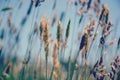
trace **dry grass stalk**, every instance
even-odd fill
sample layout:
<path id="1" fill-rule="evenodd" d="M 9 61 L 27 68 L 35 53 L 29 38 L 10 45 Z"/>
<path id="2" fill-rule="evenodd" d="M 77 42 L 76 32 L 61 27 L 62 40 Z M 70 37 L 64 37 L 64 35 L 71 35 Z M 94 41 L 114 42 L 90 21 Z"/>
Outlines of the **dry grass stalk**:
<path id="1" fill-rule="evenodd" d="M 45 22 L 45 26 L 41 26 L 44 27 L 43 30 L 43 35 L 42 33 L 44 44 L 45 55 L 46 61 L 46 80 L 47 80 L 47 60 L 48 60 L 47 56 L 48 58 L 49 46 L 50 41 L 49 36 L 49 23 L 48 18 Z M 44 19 L 44 18 L 43 17 L 43 19 Z"/>

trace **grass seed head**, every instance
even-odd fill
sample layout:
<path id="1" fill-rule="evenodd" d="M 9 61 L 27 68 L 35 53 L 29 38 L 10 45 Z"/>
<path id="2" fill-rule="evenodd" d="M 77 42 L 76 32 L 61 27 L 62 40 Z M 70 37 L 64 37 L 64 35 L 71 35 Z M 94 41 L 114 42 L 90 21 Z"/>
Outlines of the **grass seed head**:
<path id="1" fill-rule="evenodd" d="M 54 43 L 53 54 L 52 55 L 53 59 L 56 59 L 57 58 L 57 54 L 58 42 L 56 39 Z"/>
<path id="2" fill-rule="evenodd" d="M 40 36 L 43 35 L 43 31 L 45 26 L 45 16 L 43 16 L 40 21 Z"/>
<path id="3" fill-rule="evenodd" d="M 50 43 L 49 36 L 49 20 L 47 18 L 45 25 L 43 29 L 43 35 L 44 47 L 46 54 L 46 56 L 48 56 L 49 46 L 49 41 Z"/>
<path id="4" fill-rule="evenodd" d="M 59 46 L 60 42 L 62 36 L 62 32 L 61 21 L 59 19 L 58 24 L 57 31 L 57 35 L 58 44 Z"/>
<path id="5" fill-rule="evenodd" d="M 66 39 L 68 39 L 70 31 L 70 26 L 71 20 L 69 20 L 66 31 Z"/>

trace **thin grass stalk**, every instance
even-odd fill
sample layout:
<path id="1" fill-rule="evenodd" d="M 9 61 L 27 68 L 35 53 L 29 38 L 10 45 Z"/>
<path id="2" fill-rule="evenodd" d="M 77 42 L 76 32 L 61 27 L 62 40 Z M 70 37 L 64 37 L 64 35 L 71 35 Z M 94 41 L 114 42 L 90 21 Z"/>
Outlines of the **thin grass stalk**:
<path id="1" fill-rule="evenodd" d="M 68 69 L 67 76 L 66 80 L 69 80 L 70 71 L 71 67 L 70 58 L 69 56 L 68 63 L 68 67 L 69 65 Z"/>
<path id="2" fill-rule="evenodd" d="M 30 30 L 32 30 L 32 27 L 34 23 L 34 17 L 37 19 L 37 16 L 38 16 L 38 11 L 40 11 L 38 9 L 37 10 L 36 9 L 34 9 L 34 12 L 32 17 L 33 17 L 33 19 L 31 23 L 31 27 L 30 27 Z M 33 41 L 34 34 L 31 34 L 31 36 L 30 36 L 30 41 L 29 42 L 30 44 L 28 45 L 27 50 L 25 55 L 26 56 L 30 49 L 31 50 L 31 47 L 32 47 L 32 41 Z M 34 16 L 36 11 L 37 11 L 37 14 L 36 17 Z M 36 11 L 35 10 L 36 10 Z"/>
<path id="3" fill-rule="evenodd" d="M 52 9 L 54 10 L 56 8 L 57 0 L 54 0 L 54 1 Z"/>
<path id="4" fill-rule="evenodd" d="M 45 55 L 46 65 L 46 80 L 47 80 L 47 66 L 48 58 L 49 46 L 49 21 L 47 19 L 46 24 L 44 29 L 43 38 L 45 46 L 44 44 Z"/>
<path id="5" fill-rule="evenodd" d="M 67 72 L 70 72 L 66 74 L 68 74 L 66 80 L 70 80 L 68 79 L 72 80 L 73 75 L 74 73 L 75 65 L 77 62 L 77 58 L 79 54 L 79 50 L 77 53 L 77 57 L 76 55 L 75 58 L 74 62 L 70 62 L 70 56 L 68 62 L 69 67 L 68 65 L 69 71 Z M 72 50 L 71 49 L 71 51 L 72 51 Z M 71 53 L 71 52 L 70 51 L 70 53 Z"/>
<path id="6" fill-rule="evenodd" d="M 35 63 L 34 78 L 36 78 L 35 80 L 37 79 L 37 69 L 38 69 L 39 59 L 41 59 L 41 54 L 40 53 L 41 53 L 41 48 L 42 48 L 42 42 L 40 43 L 40 48 L 38 52 L 37 58 L 35 60 L 36 63 Z M 40 62 L 40 77 L 41 77 L 41 62 Z M 40 55 L 40 56 L 39 56 Z M 41 61 L 41 60 L 40 60 Z M 34 65 L 34 64 L 33 65 Z"/>
<path id="7" fill-rule="evenodd" d="M 50 75 L 50 76 L 49 80 L 52 80 L 53 73 L 54 69 L 54 65 L 53 64 L 52 69 Z"/>
<path id="8" fill-rule="evenodd" d="M 76 73 L 76 80 L 78 80 L 80 71 L 80 69 L 79 67 Z"/>
<path id="9" fill-rule="evenodd" d="M 62 67 L 60 67 L 60 71 L 59 80 L 63 79 L 62 78 Z"/>
<path id="10" fill-rule="evenodd" d="M 29 51 L 29 47 L 31 47 L 32 44 L 33 36 L 32 36 L 30 41 L 31 44 L 27 47 L 27 49 L 23 63 L 25 62 L 24 66 L 22 67 L 22 70 L 20 75 L 20 77 L 22 77 L 22 79 L 21 78 L 19 80 L 24 80 L 24 73 L 28 63 L 30 61 L 26 59 L 27 53 L 29 58 L 30 58 L 29 56 L 30 56 L 31 53 L 29 53 L 30 51 Z M 34 11 L 33 18 L 35 13 L 35 11 Z M 32 25 L 31 25 L 32 28 Z M 33 24 L 33 23 L 32 23 Z M 29 53 L 29 54 L 28 54 Z"/>
<path id="11" fill-rule="evenodd" d="M 66 2 L 65 13 L 64 18 L 65 16 L 66 18 L 66 14 L 68 11 L 68 2 Z M 65 22 L 65 18 L 63 20 L 63 26 Z"/>
<path id="12" fill-rule="evenodd" d="M 32 44 L 33 39 L 33 35 L 31 35 L 30 38 L 29 44 L 30 43 L 27 47 L 27 48 L 26 52 L 25 57 L 29 51 L 29 48 Z M 34 18 L 35 10 L 34 8 L 33 18 Z M 31 28 L 32 28 L 33 21 L 32 19 Z"/>
<path id="13" fill-rule="evenodd" d="M 25 55 L 26 57 L 28 52 L 29 53 L 28 58 L 31 54 L 31 52 L 30 52 L 32 45 L 32 43 L 34 35 L 33 33 L 30 37 L 30 41 L 28 42 L 31 44 L 28 45 L 27 50 Z M 32 21 L 31 26 L 31 30 L 32 28 L 33 23 L 34 25 L 34 20 L 33 22 L 34 18 Z M 37 9 L 35 9 L 33 14 L 33 18 L 35 17 L 34 15 L 36 11 L 35 10 Z M 37 18 L 38 15 L 36 15 L 36 18 Z M 38 13 L 38 10 L 37 11 Z"/>
<path id="14" fill-rule="evenodd" d="M 47 54 L 46 56 L 46 80 L 47 80 L 47 60 L 48 62 Z"/>
<path id="15" fill-rule="evenodd" d="M 86 62 L 85 64 L 86 66 L 85 73 L 86 77 L 85 75 L 85 80 L 87 80 L 88 76 L 87 77 L 88 69 L 88 62 Z"/>
<path id="16" fill-rule="evenodd" d="M 42 72 L 41 74 L 42 70 L 41 68 L 43 67 L 41 67 L 42 63 L 41 58 L 41 54 L 40 57 L 40 79 L 41 77 Z"/>
<path id="17" fill-rule="evenodd" d="M 66 80 L 71 79 L 69 80 L 73 80 L 72 79 L 74 73 L 74 70 L 75 66 L 73 65 L 75 65 L 77 60 L 75 60 L 75 61 L 72 66 L 70 59 L 71 61 L 71 56 L 73 45 L 73 38 L 72 38 L 71 42 L 72 40 L 72 42 L 71 46 L 69 59 L 68 61 L 69 65 L 68 63 L 69 66 L 68 67 L 70 71 L 68 71 L 68 74 Z M 76 27 L 75 25 L 75 28 L 73 30 L 72 37 L 73 37 L 74 37 L 75 33 L 74 30 L 75 32 Z M 76 13 L 75 16 L 74 25 L 76 24 Z M 76 12 L 77 11 L 77 7 L 75 11 Z"/>
<path id="18" fill-rule="evenodd" d="M 75 65 L 77 61 L 77 58 L 74 63 L 73 61 L 73 63 L 69 62 L 69 68 L 70 66 L 69 71 L 70 69 L 69 74 L 69 75 L 67 80 L 72 80 L 74 73 Z"/>
<path id="19" fill-rule="evenodd" d="M 24 74 L 25 66 L 24 64 L 19 74 L 19 80 L 24 80 Z"/>
<path id="20" fill-rule="evenodd" d="M 115 52 L 117 55 L 120 47 L 120 36 L 117 43 L 117 47 Z"/>
<path id="21" fill-rule="evenodd" d="M 15 6 L 17 10 L 14 14 L 13 20 L 16 21 L 17 17 L 15 16 L 18 16 L 18 10 L 20 9 L 19 6 L 20 5 L 22 5 L 22 2 L 23 0 L 20 1 L 15 3 Z"/>
<path id="22" fill-rule="evenodd" d="M 70 26 L 71 20 L 69 20 L 66 31 L 65 38 L 65 44 L 63 50 L 63 59 L 64 61 L 65 51 L 65 46 L 67 43 L 68 38 L 70 33 Z"/>
<path id="23" fill-rule="evenodd" d="M 40 55 L 40 78 L 41 76 L 41 64 L 42 66 L 41 57 L 41 53 Z M 41 43 L 40 54 L 42 49 L 42 44 L 44 43 Z"/>

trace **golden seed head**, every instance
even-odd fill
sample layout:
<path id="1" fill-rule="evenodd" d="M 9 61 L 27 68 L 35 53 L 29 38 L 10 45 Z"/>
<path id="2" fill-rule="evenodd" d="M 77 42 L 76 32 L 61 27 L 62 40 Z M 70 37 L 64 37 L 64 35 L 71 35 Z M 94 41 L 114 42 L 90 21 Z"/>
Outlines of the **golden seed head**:
<path id="1" fill-rule="evenodd" d="M 54 45 L 52 57 L 55 58 L 57 58 L 57 54 L 58 42 L 59 41 L 55 40 Z"/>

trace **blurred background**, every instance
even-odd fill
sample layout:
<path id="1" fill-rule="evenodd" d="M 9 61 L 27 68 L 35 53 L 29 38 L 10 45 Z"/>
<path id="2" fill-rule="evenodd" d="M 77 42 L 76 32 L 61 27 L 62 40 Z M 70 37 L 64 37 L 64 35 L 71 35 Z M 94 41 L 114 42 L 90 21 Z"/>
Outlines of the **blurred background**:
<path id="1" fill-rule="evenodd" d="M 90 20 L 89 21 L 89 16 L 93 15 L 92 16 L 96 21 L 97 22 L 98 21 L 98 17 L 96 17 L 94 10 L 90 10 L 83 18 L 80 24 L 79 25 L 79 20 L 81 15 L 78 15 L 77 12 L 81 7 L 82 5 L 79 4 L 78 0 L 44 0 L 46 1 L 39 0 L 41 1 L 37 6 L 36 3 L 38 0 L 0 0 L 0 65 L 1 75 L 5 68 L 10 62 L 15 63 L 15 67 L 14 68 L 17 74 L 17 69 L 21 70 L 21 67 L 20 69 L 18 68 L 23 66 L 22 62 L 26 56 L 28 56 L 29 51 L 31 52 L 30 59 L 30 65 L 32 65 L 35 67 L 29 67 L 28 72 L 30 69 L 34 69 L 40 64 L 37 64 L 40 58 L 38 58 L 40 54 L 41 56 L 42 63 L 44 63 L 45 63 L 45 56 L 44 46 L 41 41 L 39 35 L 40 37 L 40 32 L 38 32 L 34 33 L 34 28 L 35 30 L 36 26 L 40 26 L 40 21 L 43 16 L 47 17 L 49 21 L 50 37 L 51 42 L 50 43 L 48 58 L 48 66 L 51 70 L 53 62 L 52 59 L 52 55 L 54 44 L 56 37 L 58 22 L 61 18 L 61 14 L 64 13 L 63 18 L 61 22 L 62 28 L 62 38 L 65 39 L 65 33 L 69 20 L 71 20 L 70 27 L 70 33 L 67 42 L 67 46 L 65 49 L 63 62 L 67 62 L 71 52 L 71 59 L 75 59 L 74 58 L 79 47 L 79 42 L 81 41 L 77 38 L 84 33 L 84 31 L 85 27 L 89 24 Z M 116 55 L 120 55 L 119 51 L 120 50 L 116 51 L 117 46 L 117 42 L 120 36 L 119 32 L 120 30 L 120 11 L 119 9 L 120 5 L 120 0 L 99 0 L 101 1 L 101 5 L 105 3 L 109 7 L 110 11 L 109 15 L 109 19 L 113 24 L 111 33 L 106 40 L 106 42 L 108 42 L 114 39 L 116 40 L 116 43 L 110 46 L 106 47 L 105 53 L 106 52 L 105 56 L 104 61 L 109 70 L 110 62 Z M 100 38 L 101 36 L 99 33 L 91 48 L 90 54 L 88 58 L 88 63 L 92 65 L 95 63 L 100 56 L 98 47 Z M 78 57 L 78 64 L 81 64 L 81 53 Z M 54 24 L 51 23 L 53 19 L 55 15 L 56 17 Z M 94 5 L 93 0 L 92 1 L 91 5 Z M 78 3 L 75 5 L 75 1 Z M 15 80 L 18 80 L 16 76 Z M 50 70 L 47 72 L 50 73 Z M 62 52 L 58 54 L 62 54 Z M 45 64 L 43 66 L 44 69 Z M 41 71 L 44 72 L 44 71 L 45 70 Z M 101 31 L 100 29 L 99 32 Z M 32 35 L 32 40 L 31 38 Z"/>

